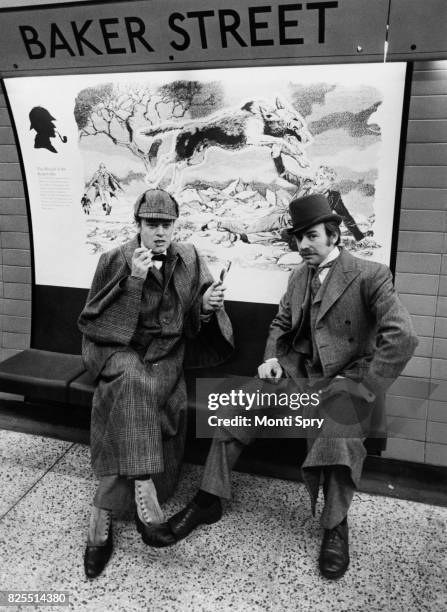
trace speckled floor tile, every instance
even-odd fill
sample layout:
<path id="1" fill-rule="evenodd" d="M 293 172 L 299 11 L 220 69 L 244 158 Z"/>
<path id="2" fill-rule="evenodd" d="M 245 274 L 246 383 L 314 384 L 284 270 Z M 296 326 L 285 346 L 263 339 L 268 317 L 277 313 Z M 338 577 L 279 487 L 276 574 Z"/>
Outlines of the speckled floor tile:
<path id="1" fill-rule="evenodd" d="M 317 561 L 322 534 L 317 519 L 310 519 L 308 526 L 304 530 L 302 540 L 288 540 L 285 548 L 275 586 L 275 599 L 278 603 L 277 611 L 297 610 L 296 601 L 300 602 L 299 610 L 305 612 L 351 612 L 378 611 L 395 612 L 447 610 L 447 589 L 442 578 L 446 570 L 445 552 L 447 545 L 447 509 L 387 498 L 357 494 L 349 514 L 351 567 L 340 581 L 329 581 L 319 577 Z"/>
<path id="2" fill-rule="evenodd" d="M 67 442 L 4 430 L 0 430 L 0 479 L 1 485 L 0 508 L 0 516 L 6 512 L 38 481 L 60 456 L 68 450 L 72 444 Z"/>
<path id="3" fill-rule="evenodd" d="M 96 484 L 90 472 L 89 447 L 78 445 L 73 447 L 0 522 L 0 588 L 64 590 L 70 593 L 72 610 L 83 612 L 143 612 L 217 612 L 344 612 L 404 612 L 422 611 L 445 612 L 447 608 L 445 581 L 446 568 L 447 509 L 362 494 L 357 495 L 350 514 L 351 550 L 351 568 L 341 580 L 333 582 L 320 578 L 317 565 L 321 534 L 317 518 L 311 518 L 306 491 L 300 484 L 238 473 L 234 475 L 234 500 L 224 505 L 224 516 L 219 523 L 198 529 L 185 540 L 170 548 L 152 549 L 143 544 L 132 522 L 114 521 L 114 552 L 104 574 L 90 582 L 84 577 L 82 563 L 89 509 Z M 194 494 L 199 484 L 202 467 L 186 465 L 176 497 L 164 506 L 168 516 L 183 506 Z"/>

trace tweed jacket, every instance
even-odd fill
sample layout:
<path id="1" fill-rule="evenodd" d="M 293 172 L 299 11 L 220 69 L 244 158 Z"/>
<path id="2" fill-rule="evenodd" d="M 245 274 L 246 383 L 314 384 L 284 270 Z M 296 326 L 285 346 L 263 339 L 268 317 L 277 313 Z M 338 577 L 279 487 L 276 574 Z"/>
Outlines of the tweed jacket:
<path id="1" fill-rule="evenodd" d="M 324 378 L 331 378 L 341 375 L 361 381 L 374 391 L 385 391 L 401 372 L 412 355 L 418 342 L 409 313 L 400 301 L 394 289 L 390 271 L 385 265 L 357 258 L 342 248 L 341 252 L 332 269 L 322 296 L 315 327 L 312 331 L 314 343 L 318 348 Z M 308 286 L 309 268 L 304 264 L 291 273 L 286 291 L 280 302 L 278 311 L 270 327 L 264 358 L 277 357 L 287 375 L 296 378 L 306 378 L 304 356 L 299 350 L 300 327 L 303 322 L 303 306 Z"/>
<path id="2" fill-rule="evenodd" d="M 83 356 L 86 366 L 95 377 L 99 375 L 108 357 L 122 347 L 129 346 L 137 326 L 144 281 L 131 276 L 132 258 L 134 251 L 139 245 L 139 235 L 121 246 L 101 255 L 86 304 L 78 320 L 78 326 L 83 335 Z M 201 325 L 200 314 L 202 296 L 213 279 L 204 261 L 200 258 L 193 245 L 188 244 L 172 243 L 169 248 L 167 262 L 168 284 L 173 284 L 173 289 L 179 300 L 179 306 L 184 312 L 184 338 L 187 342 L 187 367 L 200 367 L 213 366 L 225 360 L 231 354 L 233 347 L 232 326 L 223 308 L 216 313 L 217 325 Z M 164 352 L 168 353 L 173 347 L 166 345 Z"/>

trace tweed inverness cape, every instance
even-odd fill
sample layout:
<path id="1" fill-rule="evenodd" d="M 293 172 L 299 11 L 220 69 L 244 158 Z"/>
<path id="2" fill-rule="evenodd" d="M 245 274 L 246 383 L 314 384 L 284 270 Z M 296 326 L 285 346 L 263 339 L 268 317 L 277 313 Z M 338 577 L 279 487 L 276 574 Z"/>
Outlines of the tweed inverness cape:
<path id="1" fill-rule="evenodd" d="M 163 474 L 163 488 L 172 490 L 182 455 L 185 425 L 186 394 L 183 373 L 184 362 L 189 367 L 202 367 L 216 365 L 230 355 L 233 347 L 231 324 L 224 310 L 219 310 L 208 324 L 200 321 L 202 295 L 214 279 L 192 245 L 172 243 L 168 250 L 164 276 L 150 272 L 145 280 L 131 277 L 131 261 L 134 250 L 139 246 L 138 236 L 129 242 L 101 256 L 84 309 L 79 319 L 79 327 L 83 334 L 83 358 L 87 368 L 99 381 L 93 401 L 91 436 L 92 464 L 96 476 L 114 475 L 135 476 L 143 474 Z"/>

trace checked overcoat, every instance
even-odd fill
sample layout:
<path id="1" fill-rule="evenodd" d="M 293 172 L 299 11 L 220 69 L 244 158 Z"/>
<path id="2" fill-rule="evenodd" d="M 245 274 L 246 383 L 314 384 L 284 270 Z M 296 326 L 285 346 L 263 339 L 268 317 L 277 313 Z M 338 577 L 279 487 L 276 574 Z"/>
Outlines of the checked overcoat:
<path id="1" fill-rule="evenodd" d="M 130 477 L 157 475 L 164 480 L 164 489 L 172 491 L 182 456 L 186 421 L 185 415 L 187 403 L 183 367 L 203 367 L 216 365 L 230 355 L 233 347 L 231 322 L 223 309 L 214 314 L 209 322 L 204 322 L 200 314 L 203 293 L 214 280 L 205 263 L 198 255 L 193 245 L 176 243 L 170 244 L 163 272 L 151 267 L 145 280 L 131 276 L 132 255 L 140 244 L 138 234 L 132 241 L 101 255 L 85 307 L 79 318 L 79 327 L 83 335 L 83 357 L 86 367 L 98 381 L 92 405 L 91 440 L 92 467 L 97 477 L 114 475 Z"/>

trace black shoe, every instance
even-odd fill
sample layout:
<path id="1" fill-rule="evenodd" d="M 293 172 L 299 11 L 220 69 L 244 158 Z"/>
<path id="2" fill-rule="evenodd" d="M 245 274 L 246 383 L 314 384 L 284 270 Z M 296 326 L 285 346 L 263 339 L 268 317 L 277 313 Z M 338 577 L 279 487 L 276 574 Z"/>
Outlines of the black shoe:
<path id="1" fill-rule="evenodd" d="M 319 562 L 320 571 L 323 576 L 329 579 L 337 579 L 344 575 L 349 565 L 349 548 L 348 527 L 347 522 L 343 522 L 332 529 L 326 529 L 324 534 L 320 553 Z"/>
<path id="2" fill-rule="evenodd" d="M 108 562 L 112 553 L 113 547 L 112 527 L 110 524 L 109 534 L 105 544 L 100 546 L 87 545 L 84 554 L 84 567 L 86 576 L 91 579 L 100 575 Z"/>
<path id="3" fill-rule="evenodd" d="M 177 541 L 183 539 L 188 535 L 198 526 L 202 524 L 212 524 L 220 520 L 222 513 L 222 507 L 219 497 L 212 505 L 204 508 L 199 507 L 193 500 L 187 506 L 172 517 L 168 521 L 169 526 L 174 537 Z"/>
<path id="4" fill-rule="evenodd" d="M 165 547 L 174 544 L 176 540 L 169 527 L 168 523 L 155 524 L 150 526 L 143 523 L 137 514 L 135 514 L 135 518 L 137 530 L 141 534 L 143 542 L 148 545 L 154 547 Z"/>

